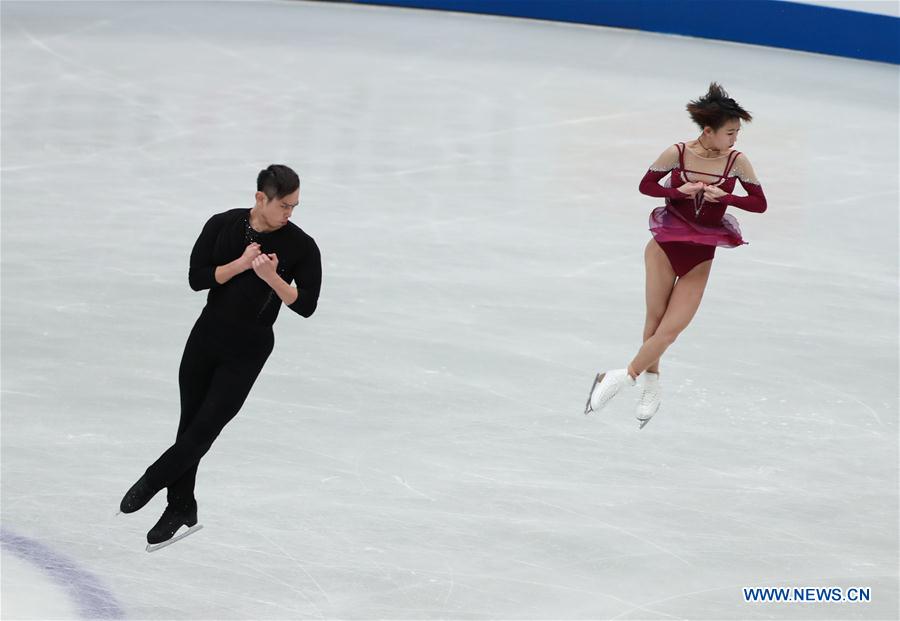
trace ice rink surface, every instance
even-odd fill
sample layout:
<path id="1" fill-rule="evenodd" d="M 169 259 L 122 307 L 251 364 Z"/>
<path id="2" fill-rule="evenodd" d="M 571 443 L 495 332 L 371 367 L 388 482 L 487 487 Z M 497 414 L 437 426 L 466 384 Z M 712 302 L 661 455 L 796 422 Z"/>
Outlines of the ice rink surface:
<path id="1" fill-rule="evenodd" d="M 885 64 L 630 31 L 491 17 L 302 2 L 223 3 L 2 3 L 2 614 L 3 618 L 282 619 L 330 618 L 893 619 L 898 609 L 898 68 Z M 203 461 L 197 483 L 202 532 L 152 555 L 144 552 L 144 536 L 164 507 L 164 493 L 138 514 L 114 517 L 121 495 L 174 438 L 178 417 L 177 369 L 185 339 L 206 298 L 186 284 L 189 249 L 210 214 L 252 204 L 256 172 L 272 162 L 290 164 L 301 174 L 301 203 L 293 218 L 323 249 L 325 276 L 319 310 L 309 321 L 284 310 L 276 324 L 276 349 L 245 406 Z M 638 180 L 663 148 L 698 136 L 683 107 L 718 79 L 754 116 L 737 145 L 752 161 L 770 201 L 767 214 L 735 212 L 751 245 L 718 253 L 700 313 L 662 361 L 663 410 L 639 433 L 633 412 L 638 390 L 620 396 L 598 416 L 581 415 L 592 376 L 598 370 L 625 366 L 639 345 L 643 324 L 643 259 L 648 213 L 661 202 L 637 193 Z M 747 604 L 741 590 L 748 587 L 869 587 L 870 603 Z"/>

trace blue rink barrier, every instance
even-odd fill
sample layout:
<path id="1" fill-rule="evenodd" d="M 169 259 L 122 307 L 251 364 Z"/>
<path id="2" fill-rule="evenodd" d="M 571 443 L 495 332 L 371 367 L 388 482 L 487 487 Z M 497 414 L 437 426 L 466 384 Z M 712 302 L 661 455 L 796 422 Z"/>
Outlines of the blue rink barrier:
<path id="1" fill-rule="evenodd" d="M 386 0 L 350 0 L 356 3 L 486 14 L 607 26 L 738 42 L 900 64 L 900 18 L 890 16 L 780 0 Z"/>

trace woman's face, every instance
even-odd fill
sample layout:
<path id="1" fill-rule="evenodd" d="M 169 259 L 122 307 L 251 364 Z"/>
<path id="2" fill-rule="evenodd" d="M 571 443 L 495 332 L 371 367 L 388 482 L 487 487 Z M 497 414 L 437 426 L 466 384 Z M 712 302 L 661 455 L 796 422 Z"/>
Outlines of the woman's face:
<path id="1" fill-rule="evenodd" d="M 724 152 L 732 148 L 736 142 L 741 126 L 740 119 L 729 119 L 722 127 L 715 131 L 709 126 L 705 127 L 703 133 L 704 133 L 703 142 L 707 148 Z"/>
<path id="2" fill-rule="evenodd" d="M 263 220 L 268 227 L 275 228 L 279 228 L 286 225 L 293 212 L 294 208 L 299 204 L 299 188 L 292 193 L 279 198 L 268 199 L 263 192 L 256 192 L 256 203 Z"/>

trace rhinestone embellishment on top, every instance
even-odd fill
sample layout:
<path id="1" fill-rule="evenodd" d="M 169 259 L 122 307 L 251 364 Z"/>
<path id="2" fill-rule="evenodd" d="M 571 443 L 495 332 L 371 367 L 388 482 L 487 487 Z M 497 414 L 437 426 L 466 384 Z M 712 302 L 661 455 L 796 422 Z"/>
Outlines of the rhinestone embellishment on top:
<path id="1" fill-rule="evenodd" d="M 244 235 L 246 244 L 255 243 L 260 243 L 261 234 L 254 230 L 250 224 L 249 215 L 245 220 L 245 224 Z"/>

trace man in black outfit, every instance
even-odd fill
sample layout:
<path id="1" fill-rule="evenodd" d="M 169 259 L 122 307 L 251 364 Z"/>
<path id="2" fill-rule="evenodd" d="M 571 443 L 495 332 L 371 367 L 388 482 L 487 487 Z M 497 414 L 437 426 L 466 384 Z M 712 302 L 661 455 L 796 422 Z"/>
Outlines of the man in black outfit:
<path id="1" fill-rule="evenodd" d="M 126 493 L 119 506 L 123 513 L 131 513 L 145 506 L 163 487 L 168 488 L 166 509 L 157 524 L 147 533 L 148 544 L 159 545 L 171 539 L 181 526 L 195 527 L 198 519 L 194 490 L 197 466 L 223 428 L 238 413 L 274 346 L 273 324 L 282 305 L 307 318 L 316 310 L 322 279 L 320 252 L 313 238 L 288 220 L 299 201 L 299 177 L 288 166 L 272 165 L 258 174 L 254 208 L 235 209 L 214 215 L 207 222 L 194 245 L 190 258 L 189 285 L 196 291 L 209 289 L 208 301 L 187 340 L 179 371 L 181 414 L 176 440 Z"/>

